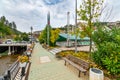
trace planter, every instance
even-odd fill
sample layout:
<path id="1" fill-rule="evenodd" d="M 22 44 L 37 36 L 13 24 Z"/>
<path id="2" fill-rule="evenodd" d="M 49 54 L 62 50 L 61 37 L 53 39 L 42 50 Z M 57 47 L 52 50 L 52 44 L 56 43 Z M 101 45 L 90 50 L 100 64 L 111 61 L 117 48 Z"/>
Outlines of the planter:
<path id="1" fill-rule="evenodd" d="M 90 68 L 90 73 L 89 71 L 90 76 L 89 74 L 89 80 L 104 80 L 104 78 L 103 71 L 99 69 L 95 68 Z"/>
<path id="2" fill-rule="evenodd" d="M 20 67 L 25 67 L 27 63 L 28 62 L 23 62 L 22 64 L 20 61 Z"/>

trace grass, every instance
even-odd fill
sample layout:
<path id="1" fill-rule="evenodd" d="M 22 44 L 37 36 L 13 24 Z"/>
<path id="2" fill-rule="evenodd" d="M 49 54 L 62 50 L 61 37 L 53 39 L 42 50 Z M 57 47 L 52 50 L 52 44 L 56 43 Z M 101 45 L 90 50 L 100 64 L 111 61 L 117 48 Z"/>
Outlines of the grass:
<path id="1" fill-rule="evenodd" d="M 0 53 L 0 56 L 7 56 L 8 54 L 8 50 L 2 53 Z"/>

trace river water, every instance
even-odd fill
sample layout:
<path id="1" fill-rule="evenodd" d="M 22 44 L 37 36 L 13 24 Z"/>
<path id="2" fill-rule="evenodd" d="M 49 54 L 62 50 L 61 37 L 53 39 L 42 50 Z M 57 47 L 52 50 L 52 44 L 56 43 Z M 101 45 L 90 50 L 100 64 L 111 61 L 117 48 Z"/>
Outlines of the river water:
<path id="1" fill-rule="evenodd" d="M 4 56 L 0 57 L 0 76 L 3 75 L 4 75 L 5 71 L 10 67 L 12 63 L 14 63 L 17 59 L 19 55 L 12 55 L 8 56 Z"/>

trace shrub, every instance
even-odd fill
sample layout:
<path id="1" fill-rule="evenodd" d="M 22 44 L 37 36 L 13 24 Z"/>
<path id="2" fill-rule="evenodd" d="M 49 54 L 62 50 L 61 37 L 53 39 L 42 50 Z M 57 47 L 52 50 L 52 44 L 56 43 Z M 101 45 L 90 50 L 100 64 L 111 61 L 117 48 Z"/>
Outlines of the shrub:
<path id="1" fill-rule="evenodd" d="M 57 54 L 58 55 L 59 55 L 63 57 L 64 57 L 70 54 L 79 58 L 83 59 L 87 61 L 89 61 L 89 53 L 85 52 L 79 52 L 75 53 L 74 51 L 64 51 Z"/>
<path id="2" fill-rule="evenodd" d="M 91 55 L 94 62 L 98 64 L 104 68 L 108 70 L 108 73 L 115 75 L 120 73 L 120 29 L 116 29 L 116 28 L 110 30 L 99 28 L 98 29 L 98 30 L 94 32 L 93 36 L 92 37 L 93 40 L 96 46 L 97 50 L 92 53 Z"/>

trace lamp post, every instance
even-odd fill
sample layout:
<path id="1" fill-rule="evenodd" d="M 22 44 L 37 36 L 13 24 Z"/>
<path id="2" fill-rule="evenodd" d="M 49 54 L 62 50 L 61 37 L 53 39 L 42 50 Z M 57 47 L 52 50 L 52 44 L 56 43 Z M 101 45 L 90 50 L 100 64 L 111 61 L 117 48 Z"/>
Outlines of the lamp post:
<path id="1" fill-rule="evenodd" d="M 31 44 L 32 42 L 32 36 L 33 38 L 32 33 L 33 27 L 32 26 L 30 27 L 31 31 Z"/>
<path id="2" fill-rule="evenodd" d="M 75 53 L 77 53 L 77 36 L 76 32 L 77 24 L 77 0 L 75 0 L 75 31 L 74 29 L 75 33 Z"/>

